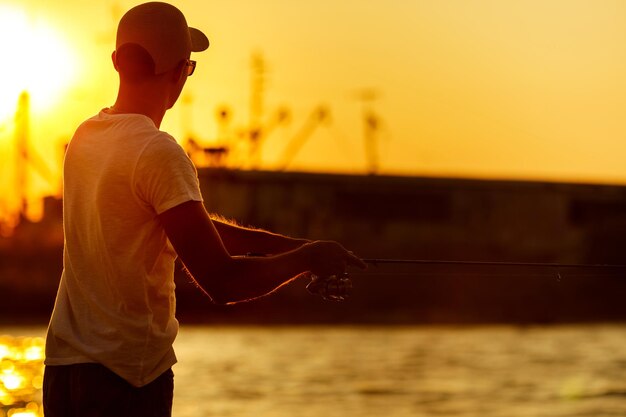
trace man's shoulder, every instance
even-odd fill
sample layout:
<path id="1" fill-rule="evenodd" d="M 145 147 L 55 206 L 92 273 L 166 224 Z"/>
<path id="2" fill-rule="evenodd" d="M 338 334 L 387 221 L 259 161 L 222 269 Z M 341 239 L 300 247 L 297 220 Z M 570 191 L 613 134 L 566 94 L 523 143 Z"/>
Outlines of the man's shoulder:
<path id="1" fill-rule="evenodd" d="M 141 153 L 140 160 L 144 163 L 152 164 L 153 163 L 167 164 L 178 163 L 188 163 L 189 158 L 183 147 L 177 142 L 173 136 L 166 132 L 158 130 L 151 135 L 144 137 L 144 142 Z"/>
<path id="2" fill-rule="evenodd" d="M 109 142 L 118 139 L 126 145 L 133 145 L 157 147 L 166 147 L 177 146 L 178 144 L 172 135 L 164 131 L 159 130 L 151 119 L 144 115 L 131 113 L 127 114 L 110 114 L 104 111 L 100 111 L 99 113 L 83 121 L 78 127 L 74 136 L 97 136 L 101 135 L 106 137 Z"/>
<path id="3" fill-rule="evenodd" d="M 168 133 L 160 130 L 157 130 L 150 135 L 146 137 L 146 152 L 149 153 L 184 153 L 182 146 L 178 143 L 174 137 Z"/>

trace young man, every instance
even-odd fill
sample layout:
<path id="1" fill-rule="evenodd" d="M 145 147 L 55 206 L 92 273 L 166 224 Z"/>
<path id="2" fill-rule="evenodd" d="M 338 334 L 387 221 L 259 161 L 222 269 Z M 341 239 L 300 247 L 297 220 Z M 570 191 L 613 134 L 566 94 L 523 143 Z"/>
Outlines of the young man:
<path id="1" fill-rule="evenodd" d="M 203 206 L 195 168 L 183 150 L 169 134 L 158 130 L 164 115 L 176 102 L 188 77 L 196 67 L 189 54 L 207 49 L 210 43 L 202 32 L 188 26 L 183 13 L 167 3 L 151 2 L 134 7 L 123 16 L 119 24 L 113 64 L 121 79 L 115 104 L 86 121 L 78 128 L 68 147 L 64 165 L 64 268 L 47 336 L 44 384 L 44 410 L 46 417 L 133 416 L 171 416 L 173 389 L 172 365 L 177 361 L 172 346 L 177 332 L 173 276 L 175 259 L 178 255 L 200 287 L 217 303 L 232 303 L 265 295 L 307 271 L 323 276 L 343 273 L 347 265 L 364 266 L 361 261 L 335 242 L 298 240 L 266 232 L 246 229 L 211 220 Z M 274 254 L 258 258 L 239 256 L 250 252 Z"/>

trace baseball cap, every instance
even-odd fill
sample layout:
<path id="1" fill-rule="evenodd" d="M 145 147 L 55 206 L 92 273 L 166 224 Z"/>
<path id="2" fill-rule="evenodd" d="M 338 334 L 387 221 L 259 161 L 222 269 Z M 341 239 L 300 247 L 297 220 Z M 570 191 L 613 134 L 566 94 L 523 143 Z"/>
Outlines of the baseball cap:
<path id="1" fill-rule="evenodd" d="M 116 51 L 126 44 L 135 44 L 144 48 L 151 56 L 155 64 L 155 74 L 160 74 L 173 68 L 189 56 L 190 52 L 198 52 L 206 50 L 209 46 L 209 41 L 205 34 L 199 30 L 188 26 L 187 22 L 182 12 L 173 5 L 162 2 L 148 2 L 131 8 L 121 19 L 118 26 L 116 41 Z"/>

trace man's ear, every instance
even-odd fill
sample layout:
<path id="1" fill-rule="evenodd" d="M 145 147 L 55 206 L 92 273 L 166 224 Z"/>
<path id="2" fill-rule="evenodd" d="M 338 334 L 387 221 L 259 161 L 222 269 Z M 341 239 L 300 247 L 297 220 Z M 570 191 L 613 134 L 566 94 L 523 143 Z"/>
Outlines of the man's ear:
<path id="1" fill-rule="evenodd" d="M 116 51 L 114 50 L 111 55 L 112 62 L 114 67 L 117 72 L 119 72 L 119 69 L 116 60 Z"/>

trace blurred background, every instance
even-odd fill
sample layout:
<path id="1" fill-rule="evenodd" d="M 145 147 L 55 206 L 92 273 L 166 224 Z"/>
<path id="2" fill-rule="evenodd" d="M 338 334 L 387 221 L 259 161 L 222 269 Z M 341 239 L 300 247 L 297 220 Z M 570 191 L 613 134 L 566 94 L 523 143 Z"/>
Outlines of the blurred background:
<path id="1" fill-rule="evenodd" d="M 208 51 L 191 56 L 199 63 L 176 106 L 167 115 L 161 128 L 175 136 L 196 164 L 207 209 L 240 223 L 299 237 L 339 240 L 359 255 L 372 258 L 572 264 L 626 264 L 626 125 L 622 113 L 626 108 L 626 4 L 618 0 L 484 1 L 325 0 L 209 1 L 172 1 L 186 14 L 189 25 L 202 29 L 212 42 Z M 625 337 L 625 268 L 461 265 L 380 265 L 352 274 L 355 290 L 347 302 L 333 305 L 307 294 L 302 281 L 257 302 L 228 307 L 212 306 L 177 269 L 178 314 L 181 324 L 175 415 L 372 415 L 572 415 L 620 415 L 626 407 L 626 357 L 621 352 Z M 64 149 L 79 123 L 115 101 L 118 76 L 110 64 L 118 19 L 138 1 L 0 0 L 0 251 L 0 344 L 0 416 L 40 415 L 42 341 L 62 267 L 62 164 Z"/>

